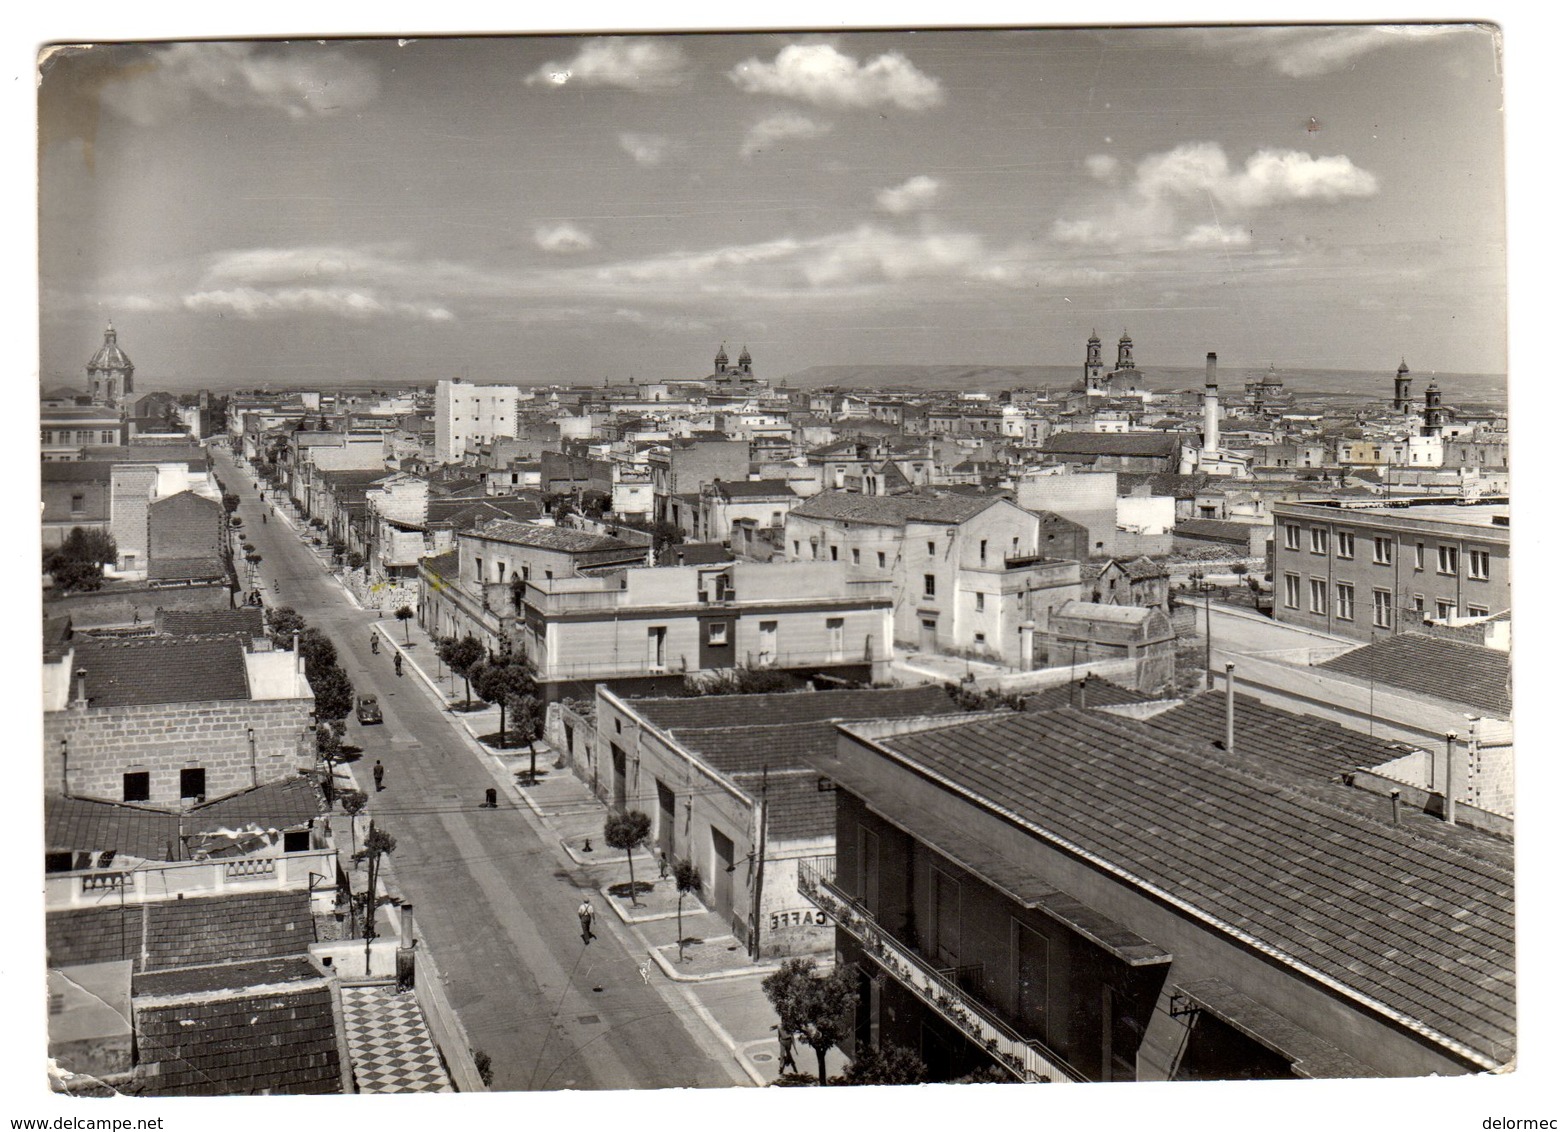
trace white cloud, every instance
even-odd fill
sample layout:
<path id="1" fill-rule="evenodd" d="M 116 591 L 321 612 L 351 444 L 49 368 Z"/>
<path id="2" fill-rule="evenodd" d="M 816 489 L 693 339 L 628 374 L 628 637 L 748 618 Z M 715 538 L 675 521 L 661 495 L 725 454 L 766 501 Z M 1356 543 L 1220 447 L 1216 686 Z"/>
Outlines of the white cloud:
<path id="1" fill-rule="evenodd" d="M 528 85 L 543 83 L 555 86 L 610 86 L 646 92 L 678 86 L 685 76 L 686 58 L 678 44 L 664 39 L 634 38 L 600 38 L 586 42 L 575 57 L 568 62 L 548 61 L 526 78 Z"/>
<path id="2" fill-rule="evenodd" d="M 834 127 L 829 123 L 822 123 L 796 112 L 782 112 L 758 121 L 747 132 L 741 144 L 740 154 L 744 159 L 772 148 L 781 141 L 814 139 L 830 133 Z"/>
<path id="3" fill-rule="evenodd" d="M 231 108 L 270 110 L 301 118 L 360 108 L 370 103 L 380 91 L 377 73 L 371 65 L 332 48 L 294 44 L 275 46 L 246 43 L 192 43 L 148 49 L 149 65 L 128 65 L 122 77 L 103 86 L 101 104 L 108 110 L 141 125 L 153 125 L 187 112 L 195 95 Z"/>
<path id="4" fill-rule="evenodd" d="M 1107 181 L 1112 179 L 1119 170 L 1119 162 L 1115 157 L 1102 154 L 1090 155 L 1085 160 L 1085 166 L 1092 177 L 1098 180 Z"/>
<path id="5" fill-rule="evenodd" d="M 929 208 L 939 196 L 942 190 L 941 181 L 922 174 L 912 177 L 901 185 L 879 191 L 876 196 L 877 205 L 883 210 L 895 214 L 903 214 Z"/>
<path id="6" fill-rule="evenodd" d="M 534 234 L 535 243 L 541 248 L 550 252 L 567 254 L 590 250 L 596 246 L 594 239 L 587 233 L 569 223 L 539 225 Z"/>
<path id="7" fill-rule="evenodd" d="M 940 105 L 945 98 L 940 81 L 920 72 L 902 53 L 889 52 L 863 63 L 827 44 L 795 44 L 784 47 L 773 62 L 767 63 L 753 57 L 730 70 L 729 78 L 746 93 L 776 95 L 831 107 L 864 108 L 888 106 L 919 112 Z"/>
<path id="8" fill-rule="evenodd" d="M 1386 25 L 1343 27 L 1268 27 L 1209 29 L 1201 33 L 1201 41 L 1208 49 L 1218 51 L 1243 64 L 1264 63 L 1282 75 L 1294 78 L 1318 77 L 1344 69 L 1369 53 L 1415 41 L 1465 30 L 1474 30 L 1473 26 Z"/>
<path id="9" fill-rule="evenodd" d="M 250 320 L 286 314 L 314 313 L 359 319 L 382 317 L 412 317 L 433 321 L 450 321 L 455 317 L 449 310 L 441 306 L 391 301 L 371 293 L 347 288 L 280 288 L 269 290 L 250 288 L 198 292 L 184 297 L 183 305 L 188 311 L 230 314 Z"/>
<path id="10" fill-rule="evenodd" d="M 1236 222 L 1275 205 L 1300 202 L 1328 204 L 1375 195 L 1379 187 L 1376 176 L 1342 155 L 1318 157 L 1296 151 L 1262 148 L 1235 169 L 1221 147 L 1213 143 L 1190 143 L 1139 161 L 1129 181 L 1102 199 L 1086 216 L 1057 218 L 1051 234 L 1060 243 L 1101 247 L 1105 250 L 1167 248 L 1199 249 L 1248 246 L 1252 241 L 1248 229 Z M 1104 165 L 1089 164 L 1088 172 L 1097 178 Z"/>
<path id="11" fill-rule="evenodd" d="M 631 156 L 637 164 L 645 166 L 655 166 L 661 163 L 671 150 L 672 146 L 671 140 L 663 135 L 627 132 L 619 135 L 619 143 L 622 149 Z"/>

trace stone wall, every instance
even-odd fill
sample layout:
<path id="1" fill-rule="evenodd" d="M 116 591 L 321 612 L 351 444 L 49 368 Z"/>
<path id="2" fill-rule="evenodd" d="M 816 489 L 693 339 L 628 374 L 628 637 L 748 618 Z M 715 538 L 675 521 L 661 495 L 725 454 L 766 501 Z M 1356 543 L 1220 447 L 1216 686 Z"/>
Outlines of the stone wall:
<path id="1" fill-rule="evenodd" d="M 253 785 L 247 728 L 255 729 L 255 782 L 264 783 L 294 776 L 298 769 L 315 765 L 310 717 L 312 698 L 270 701 L 220 701 L 62 710 L 44 714 L 45 791 L 113 801 L 123 801 L 123 774 L 135 771 L 150 772 L 150 805 L 174 807 L 180 803 L 180 770 L 205 768 L 207 798 L 219 797 Z"/>

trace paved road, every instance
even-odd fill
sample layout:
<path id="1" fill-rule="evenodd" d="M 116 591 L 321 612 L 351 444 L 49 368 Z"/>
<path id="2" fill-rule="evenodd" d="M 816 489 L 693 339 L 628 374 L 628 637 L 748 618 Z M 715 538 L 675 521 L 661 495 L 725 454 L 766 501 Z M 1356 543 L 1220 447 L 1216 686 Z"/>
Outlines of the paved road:
<path id="1" fill-rule="evenodd" d="M 474 1047 L 491 1055 L 497 1090 L 732 1086 L 750 1083 L 724 1046 L 685 1006 L 680 991 L 657 977 L 646 983 L 637 967 L 646 956 L 628 930 L 600 906 L 597 941 L 584 948 L 574 911 L 583 894 L 595 887 L 590 871 L 571 864 L 557 843 L 545 839 L 533 815 L 503 792 L 499 810 L 481 809 L 485 788 L 497 785 L 486 763 L 443 713 L 443 707 L 416 676 L 395 677 L 389 653 L 369 653 L 371 614 L 358 610 L 291 529 L 275 517 L 263 525 L 256 487 L 228 453 L 214 448 L 214 468 L 225 489 L 238 493 L 247 536 L 261 554 L 262 586 L 330 637 L 357 693 L 378 695 L 386 723 L 364 729 L 350 721 L 347 742 L 364 748 L 355 778 L 368 788 L 367 765 L 379 757 L 386 766 L 385 789 L 371 800 L 376 822 L 399 840 L 390 868 L 398 891 L 414 904 L 423 942 L 445 975 L 448 993 Z"/>

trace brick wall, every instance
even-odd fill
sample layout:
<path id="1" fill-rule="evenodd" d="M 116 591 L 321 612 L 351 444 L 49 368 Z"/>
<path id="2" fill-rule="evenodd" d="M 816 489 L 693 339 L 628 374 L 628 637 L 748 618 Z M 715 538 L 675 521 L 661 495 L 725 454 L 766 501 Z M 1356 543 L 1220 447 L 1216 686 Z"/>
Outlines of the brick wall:
<path id="1" fill-rule="evenodd" d="M 252 785 L 247 727 L 256 730 L 256 781 L 263 783 L 293 776 L 297 769 L 315 763 L 309 716 L 313 706 L 311 698 L 270 701 L 222 701 L 63 710 L 44 714 L 45 791 L 116 801 L 123 800 L 123 774 L 133 771 L 150 772 L 150 804 L 175 807 L 180 802 L 180 770 L 199 767 L 206 770 L 206 795 L 212 799 Z M 68 750 L 62 753 L 61 738 L 66 739 Z"/>

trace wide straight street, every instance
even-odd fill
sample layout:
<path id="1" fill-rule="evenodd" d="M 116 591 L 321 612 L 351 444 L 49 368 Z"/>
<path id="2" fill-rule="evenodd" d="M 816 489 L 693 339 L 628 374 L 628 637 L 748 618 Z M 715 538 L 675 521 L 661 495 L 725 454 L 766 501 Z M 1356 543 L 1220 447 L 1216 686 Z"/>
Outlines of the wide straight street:
<path id="1" fill-rule="evenodd" d="M 290 527 L 275 516 L 266 523 L 255 483 L 224 448 L 213 447 L 214 468 L 225 489 L 240 496 L 246 537 L 261 555 L 261 584 L 270 602 L 291 606 L 332 639 L 357 694 L 379 696 L 385 724 L 362 728 L 350 718 L 347 742 L 364 748 L 354 772 L 360 787 L 372 792 L 371 814 L 398 842 L 390 867 L 396 891 L 414 904 L 423 949 L 432 954 L 473 1047 L 491 1056 L 496 1090 L 734 1086 L 751 1083 L 722 1044 L 687 1007 L 681 989 L 659 978 L 645 979 L 639 967 L 648 958 L 632 934 L 599 904 L 598 940 L 584 947 L 574 909 L 596 886 L 592 870 L 576 866 L 507 790 L 495 810 L 482 808 L 485 790 L 498 784 L 477 752 L 444 713 L 444 705 L 414 676 L 397 677 L 388 650 L 370 653 L 372 614 L 359 610 Z M 384 792 L 374 793 L 367 768 L 378 758 L 386 768 Z"/>

